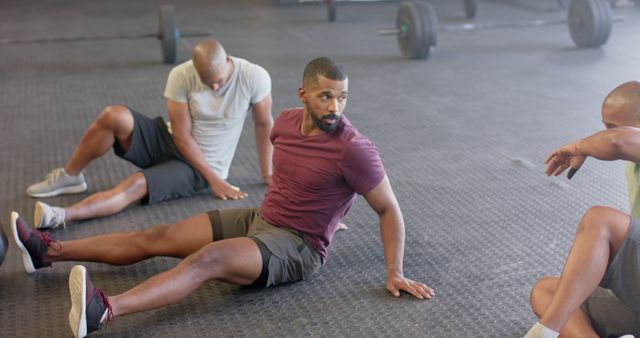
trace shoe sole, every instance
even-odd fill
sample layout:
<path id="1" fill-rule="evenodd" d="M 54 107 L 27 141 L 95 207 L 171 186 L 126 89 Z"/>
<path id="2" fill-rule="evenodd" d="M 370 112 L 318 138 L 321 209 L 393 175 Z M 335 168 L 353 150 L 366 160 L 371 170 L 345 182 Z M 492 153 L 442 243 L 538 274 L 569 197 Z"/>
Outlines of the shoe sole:
<path id="1" fill-rule="evenodd" d="M 80 265 L 76 265 L 72 269 L 69 276 L 69 288 L 72 306 L 69 315 L 69 324 L 74 335 L 74 337 L 79 338 L 83 337 L 87 335 L 86 310 L 86 270 L 84 266 Z"/>
<path id="2" fill-rule="evenodd" d="M 11 227 L 13 235 L 14 240 L 18 248 L 20 249 L 22 257 L 23 265 L 27 274 L 34 273 L 36 270 L 30 256 L 29 252 L 20 240 L 18 235 L 17 224 L 17 219 L 19 218 L 19 214 L 16 212 L 11 212 Z"/>
<path id="3" fill-rule="evenodd" d="M 34 212 L 34 227 L 38 229 L 42 229 L 43 228 L 44 212 L 43 207 L 42 207 L 40 202 L 36 202 Z"/>
<path id="4" fill-rule="evenodd" d="M 61 224 L 63 229 L 64 227 L 65 229 L 65 223 L 56 224 L 52 226 L 45 226 L 43 225 L 45 212 L 41 202 L 37 201 L 35 205 L 34 212 L 34 227 L 37 229 L 52 229 L 60 227 Z"/>
<path id="5" fill-rule="evenodd" d="M 81 184 L 73 186 L 61 188 L 49 192 L 37 193 L 27 191 L 27 194 L 32 197 L 39 198 L 55 197 L 56 196 L 66 194 L 75 194 L 82 193 L 87 191 L 87 186 L 86 182 Z"/>

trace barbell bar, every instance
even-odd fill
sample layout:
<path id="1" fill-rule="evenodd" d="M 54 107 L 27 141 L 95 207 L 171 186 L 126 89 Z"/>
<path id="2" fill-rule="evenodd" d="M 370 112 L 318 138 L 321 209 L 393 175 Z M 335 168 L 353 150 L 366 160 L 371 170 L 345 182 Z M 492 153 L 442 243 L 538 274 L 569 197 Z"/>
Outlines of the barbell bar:
<path id="1" fill-rule="evenodd" d="M 337 0 L 324 0 L 324 2 L 327 12 L 327 17 L 328 21 L 333 22 L 335 21 L 337 13 Z"/>
<path id="2" fill-rule="evenodd" d="M 173 7 L 169 5 L 161 5 L 159 11 L 159 28 L 157 33 L 125 34 L 94 36 L 47 37 L 45 38 L 21 39 L 0 39 L 0 45 L 17 44 L 57 43 L 62 42 L 90 41 L 101 40 L 132 39 L 155 38 L 159 39 L 161 43 L 161 48 L 164 64 L 175 64 L 177 57 L 177 50 L 180 37 L 204 37 L 212 35 L 209 32 L 196 30 L 192 31 L 182 31 L 177 27 L 175 11 Z"/>
<path id="3" fill-rule="evenodd" d="M 613 22 L 624 21 L 622 17 L 614 18 L 607 0 L 573 0 L 570 5 L 567 19 L 547 20 L 534 20 L 517 22 L 477 24 L 473 23 L 438 26 L 438 22 L 434 7 L 427 1 L 408 1 L 401 4 L 398 10 L 396 18 L 396 27 L 377 30 L 379 35 L 396 35 L 399 48 L 404 56 L 411 59 L 424 59 L 428 58 L 437 41 L 437 31 L 466 31 L 486 29 L 530 27 L 557 24 L 568 24 L 571 37 L 577 46 L 585 48 L 599 47 L 607 41 L 610 35 Z"/>
<path id="4" fill-rule="evenodd" d="M 477 1 L 475 0 L 464 0 L 464 3 L 463 1 L 465 15 L 467 19 L 472 19 L 476 16 L 477 10 Z"/>

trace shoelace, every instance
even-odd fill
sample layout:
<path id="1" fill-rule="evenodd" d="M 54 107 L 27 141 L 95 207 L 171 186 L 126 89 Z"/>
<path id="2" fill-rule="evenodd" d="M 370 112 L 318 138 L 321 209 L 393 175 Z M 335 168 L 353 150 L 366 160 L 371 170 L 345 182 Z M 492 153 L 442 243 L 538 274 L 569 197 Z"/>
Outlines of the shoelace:
<path id="1" fill-rule="evenodd" d="M 61 250 L 61 244 L 59 241 L 53 240 L 49 238 L 49 232 L 46 232 L 32 231 L 32 234 L 44 241 L 45 245 L 52 248 L 57 251 Z M 51 265 L 51 263 L 48 264 Z"/>
<path id="2" fill-rule="evenodd" d="M 54 216 L 53 217 L 53 223 L 57 224 L 58 225 L 62 224 L 63 228 L 66 227 L 66 222 L 63 216 L 59 212 L 52 208 Z"/>
<path id="3" fill-rule="evenodd" d="M 104 323 L 105 326 L 110 323 L 114 320 L 114 316 L 112 310 L 112 308 L 107 296 L 103 293 L 103 291 L 96 287 L 94 287 L 93 291 L 93 295 L 99 297 L 106 308 L 107 312 L 107 317 L 105 322 Z"/>
<path id="4" fill-rule="evenodd" d="M 53 184 L 61 175 L 63 172 L 63 168 L 58 168 L 47 174 L 47 181 L 49 185 Z"/>

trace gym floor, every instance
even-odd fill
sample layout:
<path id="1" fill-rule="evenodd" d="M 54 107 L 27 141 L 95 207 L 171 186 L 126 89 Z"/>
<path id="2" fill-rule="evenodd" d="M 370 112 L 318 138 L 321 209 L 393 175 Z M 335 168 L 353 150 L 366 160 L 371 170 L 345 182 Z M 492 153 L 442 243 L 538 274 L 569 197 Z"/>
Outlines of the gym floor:
<path id="1" fill-rule="evenodd" d="M 397 336 L 420 337 L 520 337 L 536 320 L 528 304 L 529 289 L 539 277 L 560 272 L 581 215 L 592 205 L 606 205 L 628 211 L 622 164 L 589 160 L 573 180 L 545 177 L 543 158 L 555 147 L 601 129 L 600 104 L 605 95 L 619 83 L 640 78 L 640 6 L 614 9 L 614 15 L 626 18 L 615 23 L 610 40 L 599 49 L 576 49 L 565 25 L 439 33 L 437 47 L 428 61 L 408 61 L 401 56 L 394 37 L 378 37 L 375 30 L 394 25 L 398 2 L 339 4 L 337 22 L 327 23 L 324 7 L 316 4 L 284 5 L 274 1 L 221 1 L 173 0 L 180 28 L 206 30 L 221 41 L 230 53 L 260 64 L 270 72 L 273 84 L 274 116 L 287 107 L 299 105 L 296 94 L 305 64 L 315 56 L 330 55 L 345 65 L 350 81 L 350 98 L 345 113 L 357 128 L 376 142 L 404 214 L 406 226 L 404 273 L 435 288 L 436 298 L 420 302 L 405 295 L 396 300 L 385 291 L 385 271 L 376 216 L 360 197 L 344 221 L 351 228 L 336 235 L 327 264 L 308 281 L 255 292 L 211 280 L 179 304 L 117 319 L 94 337 L 358 337 Z M 53 43 L 7 44 L 0 47 L 0 127 L 2 159 L 0 163 L 0 219 L 6 232 L 11 209 L 20 212 L 31 224 L 35 200 L 25 195 L 25 188 L 68 159 L 87 126 L 107 104 L 122 103 L 151 116 L 166 115 L 162 94 L 170 66 L 162 64 L 159 44 L 154 38 Z M 5 1 L 0 12 L 0 40 L 157 32 L 159 4 L 154 0 Z M 33 275 L 25 275 L 16 246 L 12 242 L 0 272 L 0 337 L 69 337 L 67 276 L 74 262 L 56 264 Z M 259 177 L 250 117 L 232 165 L 230 181 L 250 193 L 244 201 L 223 202 L 206 195 L 144 207 L 133 206 L 112 217 L 72 224 L 51 234 L 60 241 L 111 232 L 142 229 L 156 223 L 170 223 L 210 209 L 258 206 L 265 189 Z M 564 18 L 566 13 L 556 1 L 480 0 L 476 23 L 488 23 Z M 176 259 L 156 258 L 126 267 L 87 263 L 93 282 L 109 294 L 119 293 L 176 264 Z M 96 191 L 109 189 L 136 169 L 109 153 L 87 167 L 88 193 L 48 199 L 54 205 L 68 205 Z M 441 25 L 466 23 L 461 1 L 433 0 Z M 186 61 L 197 38 L 181 38 L 178 61 Z"/>

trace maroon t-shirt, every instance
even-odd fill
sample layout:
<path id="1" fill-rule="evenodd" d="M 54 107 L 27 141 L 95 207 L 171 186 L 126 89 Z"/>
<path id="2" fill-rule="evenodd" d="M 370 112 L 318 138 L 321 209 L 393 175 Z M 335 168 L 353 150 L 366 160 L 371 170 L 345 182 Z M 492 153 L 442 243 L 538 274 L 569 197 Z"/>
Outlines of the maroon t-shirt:
<path id="1" fill-rule="evenodd" d="M 261 206 L 261 217 L 272 225 L 294 229 L 304 233 L 305 238 L 322 257 L 325 262 L 327 254 L 327 248 L 333 237 L 339 222 L 345 215 L 355 200 L 356 194 L 365 195 L 378 185 L 386 175 L 376 146 L 353 127 L 344 114 L 335 132 L 311 136 L 302 136 L 300 129 L 304 112 L 303 108 L 294 108 L 283 111 L 277 118 L 271 133 L 271 141 L 274 145 L 272 182 L 268 187 L 265 198 Z"/>

